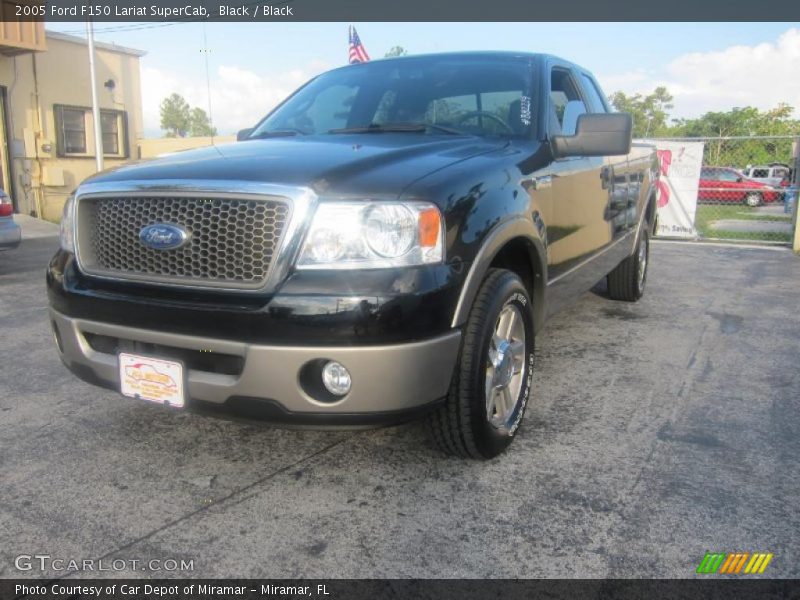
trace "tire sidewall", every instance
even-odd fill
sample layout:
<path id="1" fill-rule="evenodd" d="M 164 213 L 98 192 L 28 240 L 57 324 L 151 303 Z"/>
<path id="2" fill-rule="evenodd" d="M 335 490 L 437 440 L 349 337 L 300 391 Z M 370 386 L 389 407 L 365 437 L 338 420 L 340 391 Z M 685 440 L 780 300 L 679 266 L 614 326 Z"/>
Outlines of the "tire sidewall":
<path id="1" fill-rule="evenodd" d="M 517 276 L 509 272 L 503 279 L 491 302 L 491 307 L 481 329 L 480 341 L 475 347 L 477 356 L 473 357 L 472 364 L 477 365 L 470 379 L 473 404 L 471 414 L 476 446 L 483 456 L 492 457 L 503 451 L 513 440 L 520 427 L 530 395 L 533 381 L 535 341 L 534 337 L 533 314 L 531 301 L 522 283 Z M 494 332 L 498 317 L 503 309 L 509 305 L 515 306 L 522 316 L 525 326 L 525 342 L 526 346 L 525 365 L 525 374 L 512 424 L 508 431 L 497 430 L 489 421 L 486 413 L 485 382 L 490 339 Z"/>
<path id="2" fill-rule="evenodd" d="M 648 272 L 650 265 L 650 243 L 649 234 L 646 228 L 642 228 L 639 240 L 636 246 L 634 270 L 634 285 L 635 295 L 637 299 L 642 297 L 646 288 Z M 641 287 L 639 285 L 638 277 L 640 261 L 639 252 L 640 246 L 643 242 L 646 246 L 646 261 L 644 274 Z"/>

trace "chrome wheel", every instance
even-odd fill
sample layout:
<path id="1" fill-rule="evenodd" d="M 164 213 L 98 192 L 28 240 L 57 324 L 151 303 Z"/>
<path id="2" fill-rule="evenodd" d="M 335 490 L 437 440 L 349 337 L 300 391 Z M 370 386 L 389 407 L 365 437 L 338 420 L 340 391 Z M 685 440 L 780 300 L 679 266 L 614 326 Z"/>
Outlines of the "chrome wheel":
<path id="1" fill-rule="evenodd" d="M 644 288 L 649 249 L 648 244 L 647 236 L 643 235 L 642 236 L 639 243 L 638 254 L 637 284 L 639 293 L 643 292 Z"/>
<path id="2" fill-rule="evenodd" d="M 761 203 L 761 198 L 760 194 L 756 193 L 748 193 L 745 198 L 745 204 L 750 207 L 758 207 Z"/>
<path id="3" fill-rule="evenodd" d="M 497 320 L 494 332 L 490 339 L 485 372 L 485 391 L 487 419 L 492 426 L 505 432 L 509 431 L 514 423 L 520 402 L 520 393 L 526 373 L 526 336 L 524 319 L 518 308 L 509 303 L 502 310 Z"/>

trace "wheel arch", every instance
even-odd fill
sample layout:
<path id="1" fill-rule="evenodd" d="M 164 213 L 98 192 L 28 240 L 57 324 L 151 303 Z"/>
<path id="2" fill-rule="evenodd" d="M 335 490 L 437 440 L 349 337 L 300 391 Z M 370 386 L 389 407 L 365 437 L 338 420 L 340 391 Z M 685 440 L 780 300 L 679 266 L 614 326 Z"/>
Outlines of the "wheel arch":
<path id="1" fill-rule="evenodd" d="M 532 299 L 535 330 L 539 331 L 543 323 L 545 313 L 544 309 L 547 274 L 546 251 L 533 222 L 523 217 L 518 217 L 497 225 L 486 237 L 470 267 L 461 290 L 452 321 L 452 327 L 458 327 L 465 323 L 481 283 L 489 269 L 495 267 L 506 268 L 518 274 L 523 281 Z"/>

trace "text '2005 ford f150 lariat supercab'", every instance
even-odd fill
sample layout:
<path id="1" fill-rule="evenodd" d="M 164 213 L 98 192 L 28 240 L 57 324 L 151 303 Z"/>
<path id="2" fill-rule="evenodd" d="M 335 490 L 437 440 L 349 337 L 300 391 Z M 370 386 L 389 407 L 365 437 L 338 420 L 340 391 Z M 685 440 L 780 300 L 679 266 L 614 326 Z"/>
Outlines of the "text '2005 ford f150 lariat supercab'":
<path id="1" fill-rule="evenodd" d="M 231 144 L 183 152 L 99 174 L 80 185 L 65 207 L 60 249 L 50 263 L 47 278 L 54 336 L 63 362 L 83 380 L 174 407 L 210 408 L 280 423 L 325 427 L 379 425 L 425 415 L 441 449 L 464 457 L 491 458 L 512 442 L 534 388 L 534 338 L 549 315 L 606 276 L 611 299 L 639 300 L 645 287 L 649 236 L 655 216 L 655 186 L 658 168 L 654 147 L 632 143 L 630 115 L 613 113 L 592 74 L 573 64 L 548 55 L 482 52 L 396 58 L 338 68 L 312 79 Z"/>

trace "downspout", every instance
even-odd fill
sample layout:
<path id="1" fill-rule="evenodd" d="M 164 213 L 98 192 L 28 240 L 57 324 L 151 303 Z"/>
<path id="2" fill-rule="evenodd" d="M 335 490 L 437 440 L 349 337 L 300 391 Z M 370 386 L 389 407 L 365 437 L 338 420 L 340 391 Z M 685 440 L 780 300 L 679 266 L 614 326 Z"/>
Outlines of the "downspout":
<path id="1" fill-rule="evenodd" d="M 39 152 L 39 141 L 43 132 L 41 120 L 41 109 L 39 101 L 38 76 L 36 62 L 36 54 L 32 52 L 32 68 L 34 84 L 35 112 L 36 117 L 35 146 L 34 150 L 37 167 L 38 186 L 32 188 L 34 196 L 36 217 L 42 219 L 42 206 L 43 194 L 42 190 L 43 172 L 43 166 L 42 159 Z"/>

